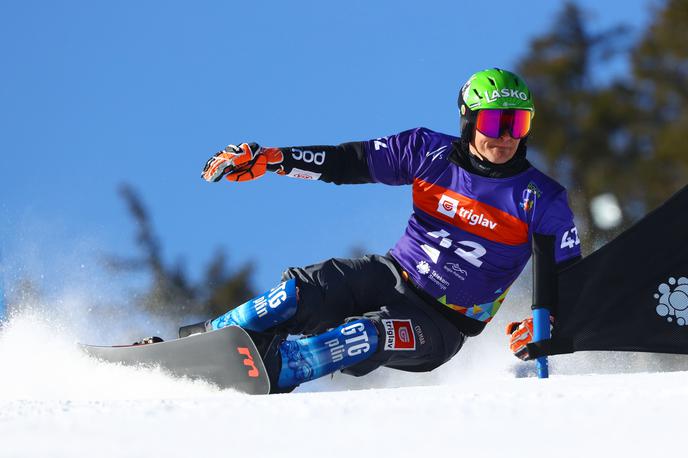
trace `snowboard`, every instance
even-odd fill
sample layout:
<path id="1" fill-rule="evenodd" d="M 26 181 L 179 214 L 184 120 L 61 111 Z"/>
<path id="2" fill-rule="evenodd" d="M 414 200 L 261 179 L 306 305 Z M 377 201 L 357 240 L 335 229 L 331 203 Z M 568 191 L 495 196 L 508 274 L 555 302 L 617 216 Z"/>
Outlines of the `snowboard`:
<path id="1" fill-rule="evenodd" d="M 270 384 L 263 362 L 251 337 L 241 328 L 234 325 L 221 329 L 163 342 L 140 345 L 107 346 L 81 345 L 82 349 L 88 354 L 104 361 L 118 363 L 131 366 L 159 367 L 175 376 L 206 380 L 224 389 L 229 388 L 248 394 L 269 394 Z"/>

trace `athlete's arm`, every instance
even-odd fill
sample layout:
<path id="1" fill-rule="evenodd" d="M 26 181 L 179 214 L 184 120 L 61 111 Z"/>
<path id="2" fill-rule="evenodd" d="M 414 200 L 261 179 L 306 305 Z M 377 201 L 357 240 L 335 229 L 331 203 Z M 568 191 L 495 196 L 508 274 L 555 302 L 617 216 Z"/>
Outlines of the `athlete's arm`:
<path id="1" fill-rule="evenodd" d="M 319 180 L 339 184 L 355 184 L 372 182 L 363 142 L 350 142 L 334 146 L 321 145 L 317 146 L 301 146 L 274 148 L 262 147 L 255 143 L 243 143 L 238 146 L 230 145 L 210 158 L 206 163 L 202 175 L 206 181 L 216 182 L 223 178 L 233 181 L 246 181 L 259 178 L 269 171 L 282 175 L 309 180 Z"/>
<path id="2" fill-rule="evenodd" d="M 282 163 L 277 166 L 270 166 L 269 169 L 281 175 L 308 180 L 319 180 L 330 183 L 338 184 L 356 184 L 373 182 L 368 166 L 364 142 L 349 142 L 334 146 L 325 145 L 284 147 L 280 148 L 284 158 Z"/>
<path id="3" fill-rule="evenodd" d="M 442 142 L 444 138 L 425 128 L 416 128 L 396 134 L 367 141 L 343 143 L 337 146 L 309 146 L 280 148 L 284 157 L 283 163 L 278 168 L 267 168 L 281 174 L 298 178 L 313 179 L 340 184 L 377 183 L 392 185 L 402 185 L 411 184 L 427 157 L 427 152 L 431 150 L 440 151 L 446 148 Z"/>
<path id="4" fill-rule="evenodd" d="M 558 301 L 558 276 L 562 270 L 582 259 L 579 253 L 557 264 L 555 257 L 555 237 L 535 234 L 534 239 L 533 261 L 534 268 L 533 273 L 534 277 L 533 286 L 533 308 L 546 307 L 550 312 L 551 327 L 555 322 L 556 308 Z M 534 333 L 532 316 L 518 322 L 512 322 L 507 325 L 506 332 L 510 339 L 509 346 L 513 354 L 520 359 L 525 360 L 530 359 L 527 348 L 528 344 L 532 342 Z"/>
<path id="5" fill-rule="evenodd" d="M 426 149 L 433 145 L 433 132 L 423 128 L 417 128 L 386 137 L 368 141 L 350 142 L 334 146 L 326 145 L 282 147 L 265 148 L 255 143 L 244 143 L 238 146 L 232 145 L 217 153 L 207 161 L 202 176 L 207 181 L 217 182 L 224 177 L 231 181 L 244 181 L 259 178 L 269 171 L 282 175 L 309 180 L 318 180 L 338 184 L 355 184 L 376 182 L 395 185 L 410 184 L 426 156 Z"/>
<path id="6" fill-rule="evenodd" d="M 549 309 L 553 324 L 557 313 L 558 297 L 558 278 L 561 271 L 581 259 L 581 252 L 580 241 L 573 219 L 573 214 L 568 204 L 567 194 L 562 188 L 547 205 L 536 226 L 533 235 L 533 298 L 532 309 L 543 308 Z M 506 330 L 510 337 L 510 349 L 518 357 L 522 359 L 529 359 L 527 344 L 531 342 L 533 337 L 533 327 L 532 318 L 528 318 L 520 322 L 509 323 Z"/>

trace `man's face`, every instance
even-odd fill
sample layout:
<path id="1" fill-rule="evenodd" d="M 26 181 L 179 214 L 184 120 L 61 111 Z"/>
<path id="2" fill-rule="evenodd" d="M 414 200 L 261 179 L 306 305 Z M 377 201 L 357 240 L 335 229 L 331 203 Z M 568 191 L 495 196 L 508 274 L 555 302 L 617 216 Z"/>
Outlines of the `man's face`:
<path id="1" fill-rule="evenodd" d="M 505 130 L 498 139 L 485 136 L 475 128 L 473 130 L 473 138 L 470 143 L 470 148 L 471 152 L 477 155 L 482 159 L 486 160 L 494 164 L 503 164 L 510 160 L 516 153 L 520 140 L 512 138 L 510 134 Z"/>

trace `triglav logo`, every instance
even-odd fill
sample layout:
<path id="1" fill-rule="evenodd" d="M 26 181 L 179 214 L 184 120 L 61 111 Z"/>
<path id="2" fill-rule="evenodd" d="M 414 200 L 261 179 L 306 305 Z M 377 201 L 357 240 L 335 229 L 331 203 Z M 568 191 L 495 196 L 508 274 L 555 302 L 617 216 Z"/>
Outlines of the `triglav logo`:
<path id="1" fill-rule="evenodd" d="M 452 198 L 447 196 L 448 195 L 443 194 L 439 202 L 437 210 L 440 213 L 450 217 L 451 218 L 455 217 L 459 204 L 458 200 Z"/>
<path id="2" fill-rule="evenodd" d="M 475 209 L 471 208 L 459 207 L 459 201 L 443 193 L 438 203 L 437 212 L 438 212 L 451 218 L 454 218 L 458 214 L 460 219 L 461 219 L 471 226 L 479 225 L 493 230 L 497 227 L 497 223 L 490 219 L 489 215 L 482 213 L 477 213 Z"/>
<path id="3" fill-rule="evenodd" d="M 479 214 L 475 213 L 473 209 L 468 210 L 468 209 L 462 207 L 459 212 L 459 216 L 466 221 L 469 225 L 473 226 L 478 225 L 490 228 L 492 230 L 496 229 L 497 223 L 491 220 L 482 213 Z"/>
<path id="4" fill-rule="evenodd" d="M 677 281 L 674 277 L 670 277 L 666 283 L 662 283 L 657 287 L 658 293 L 654 293 L 654 298 L 659 300 L 656 310 L 657 314 L 662 317 L 666 317 L 667 321 L 671 322 L 675 319 L 677 325 L 684 326 L 688 324 L 688 278 L 684 277 L 680 277 Z"/>
<path id="5" fill-rule="evenodd" d="M 382 321 L 385 332 L 385 340 L 384 349 L 394 351 L 411 351 L 416 349 L 416 342 L 413 330 L 413 325 L 411 320 L 391 320 L 383 319 Z"/>

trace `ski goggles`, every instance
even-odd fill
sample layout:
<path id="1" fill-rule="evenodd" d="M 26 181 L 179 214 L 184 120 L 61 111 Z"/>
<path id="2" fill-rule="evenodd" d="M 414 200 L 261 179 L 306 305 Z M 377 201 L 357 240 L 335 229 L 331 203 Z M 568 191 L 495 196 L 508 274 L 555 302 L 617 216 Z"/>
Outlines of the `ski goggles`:
<path id="1" fill-rule="evenodd" d="M 530 132 L 532 115 L 531 111 L 522 109 L 484 109 L 477 112 L 476 127 L 483 135 L 492 138 L 499 138 L 505 130 L 515 139 L 520 139 L 526 136 Z"/>

